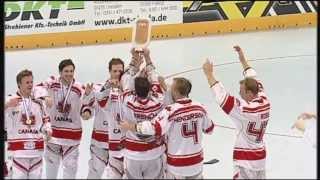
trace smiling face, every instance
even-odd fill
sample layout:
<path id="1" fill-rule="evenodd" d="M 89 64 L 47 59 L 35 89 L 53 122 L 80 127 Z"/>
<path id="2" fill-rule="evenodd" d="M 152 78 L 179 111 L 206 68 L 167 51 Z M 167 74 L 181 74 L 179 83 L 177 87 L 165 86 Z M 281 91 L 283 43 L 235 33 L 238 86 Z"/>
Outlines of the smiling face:
<path id="1" fill-rule="evenodd" d="M 62 70 L 61 72 L 60 70 L 60 76 L 64 81 L 68 83 L 68 84 L 72 82 L 74 78 L 74 67 L 72 65 L 69 65 L 65 66 Z"/>
<path id="2" fill-rule="evenodd" d="M 110 78 L 113 79 L 120 79 L 120 77 L 123 72 L 123 65 L 121 64 L 116 64 L 111 66 L 111 70 L 109 72 L 110 74 Z"/>
<path id="3" fill-rule="evenodd" d="M 27 76 L 22 77 L 21 81 L 18 84 L 19 89 L 22 94 L 22 95 L 26 96 L 30 96 L 32 92 L 33 86 L 33 76 L 31 75 Z"/>

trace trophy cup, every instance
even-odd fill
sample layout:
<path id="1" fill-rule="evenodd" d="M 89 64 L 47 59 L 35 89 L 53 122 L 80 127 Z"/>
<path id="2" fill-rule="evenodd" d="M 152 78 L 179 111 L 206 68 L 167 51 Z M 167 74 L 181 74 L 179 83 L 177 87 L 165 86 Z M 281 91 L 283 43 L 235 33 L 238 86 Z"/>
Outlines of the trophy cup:
<path id="1" fill-rule="evenodd" d="M 149 19 L 138 19 L 135 24 L 133 30 L 132 40 L 133 46 L 136 51 L 138 51 L 142 52 L 144 48 L 148 46 L 150 41 L 151 31 L 151 24 Z"/>

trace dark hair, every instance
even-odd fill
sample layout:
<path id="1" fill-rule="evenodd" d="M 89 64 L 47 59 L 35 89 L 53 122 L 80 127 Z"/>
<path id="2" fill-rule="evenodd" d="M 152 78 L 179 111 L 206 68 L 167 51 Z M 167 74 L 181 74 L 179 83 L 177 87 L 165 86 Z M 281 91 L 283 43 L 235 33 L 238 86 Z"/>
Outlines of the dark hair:
<path id="1" fill-rule="evenodd" d="M 258 82 L 253 78 L 246 78 L 242 80 L 241 79 L 240 84 L 243 84 L 245 88 L 246 91 L 248 91 L 248 90 L 252 92 L 255 95 L 257 95 L 259 91 Z"/>
<path id="2" fill-rule="evenodd" d="M 191 92 L 192 86 L 191 82 L 188 79 L 181 77 L 177 78 L 172 79 L 175 81 L 175 88 L 178 93 L 183 96 L 188 97 L 189 93 Z"/>
<path id="3" fill-rule="evenodd" d="M 63 60 L 59 63 L 59 72 L 62 72 L 64 68 L 65 67 L 71 65 L 72 65 L 75 70 L 75 66 L 71 59 L 65 59 Z"/>
<path id="4" fill-rule="evenodd" d="M 16 79 L 17 84 L 21 83 L 22 78 L 28 76 L 33 76 L 32 71 L 26 69 L 21 71 L 17 74 Z"/>
<path id="5" fill-rule="evenodd" d="M 135 84 L 135 91 L 138 97 L 142 98 L 146 98 L 148 95 L 149 91 L 151 87 L 151 85 L 147 78 L 145 77 L 136 77 L 134 82 Z"/>
<path id="6" fill-rule="evenodd" d="M 110 72 L 111 70 L 113 65 L 116 65 L 121 64 L 124 70 L 124 62 L 119 58 L 112 58 L 109 62 L 109 66 L 108 67 Z"/>

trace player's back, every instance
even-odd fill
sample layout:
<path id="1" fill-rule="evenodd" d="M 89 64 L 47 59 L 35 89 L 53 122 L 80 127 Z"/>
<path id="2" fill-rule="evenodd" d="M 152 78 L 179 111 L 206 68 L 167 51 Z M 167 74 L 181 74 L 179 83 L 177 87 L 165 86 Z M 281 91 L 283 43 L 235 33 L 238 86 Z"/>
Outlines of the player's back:
<path id="1" fill-rule="evenodd" d="M 125 144 L 125 154 L 132 159 L 141 160 L 149 160 L 154 159 L 158 157 L 163 153 L 165 149 L 164 145 L 164 141 L 162 137 L 156 139 L 155 136 L 147 135 L 143 135 L 135 132 L 127 131 L 126 133 Z M 151 121 L 160 111 L 163 107 L 163 98 L 155 97 L 151 95 L 144 99 L 139 98 L 133 91 L 130 95 L 126 95 L 124 99 L 124 104 L 123 109 L 124 119 L 127 119 L 136 123 L 144 121 Z"/>
<path id="2" fill-rule="evenodd" d="M 265 133 L 269 118 L 270 110 L 270 104 L 265 96 L 258 96 L 257 98 L 248 103 L 240 103 L 240 107 L 241 111 L 239 118 L 234 121 L 236 125 L 238 131 L 234 148 L 233 157 L 235 163 L 241 166 L 254 170 L 259 170 L 264 168 L 265 164 L 266 152 L 264 140 L 263 138 Z"/>
<path id="3" fill-rule="evenodd" d="M 203 105 L 188 98 L 178 100 L 173 104 L 166 107 L 170 114 L 167 121 L 172 121 L 172 124 L 168 133 L 167 152 L 167 161 L 169 170 L 175 174 L 185 176 L 191 176 L 201 172 L 202 168 L 203 154 L 203 150 L 202 143 L 203 133 L 211 133 L 213 129 L 214 125 L 212 121 L 208 117 L 207 112 Z"/>

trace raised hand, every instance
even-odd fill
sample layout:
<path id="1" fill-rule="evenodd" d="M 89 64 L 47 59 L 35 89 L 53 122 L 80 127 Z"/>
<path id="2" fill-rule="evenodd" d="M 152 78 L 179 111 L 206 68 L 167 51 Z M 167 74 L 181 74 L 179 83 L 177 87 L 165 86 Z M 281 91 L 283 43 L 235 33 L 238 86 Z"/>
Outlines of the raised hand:
<path id="1" fill-rule="evenodd" d="M 50 108 L 53 106 L 53 101 L 52 97 L 48 96 L 47 96 L 43 98 L 45 99 L 44 100 L 47 107 Z"/>
<path id="2" fill-rule="evenodd" d="M 20 101 L 16 98 L 13 98 L 9 100 L 5 105 L 5 109 L 6 109 L 10 107 L 14 107 L 18 106 L 19 102 Z"/>
<path id="3" fill-rule="evenodd" d="M 202 67 L 203 71 L 205 74 L 206 75 L 211 75 L 213 72 L 213 64 L 209 61 L 208 57 Z"/>
<path id="4" fill-rule="evenodd" d="M 160 76 L 158 76 L 158 80 L 162 89 L 165 91 L 167 91 L 167 85 L 165 81 L 164 77 Z"/>
<path id="5" fill-rule="evenodd" d="M 93 90 L 93 83 L 88 83 L 85 88 L 85 95 L 88 96 Z"/>
<path id="6" fill-rule="evenodd" d="M 119 88 L 120 87 L 120 83 L 119 79 L 111 79 L 110 82 L 111 87 L 114 88 Z"/>
<path id="7" fill-rule="evenodd" d="M 298 119 L 302 118 L 300 119 L 306 119 L 317 118 L 317 116 L 313 113 L 303 112 L 305 113 L 303 113 L 297 117 L 299 118 Z"/>

